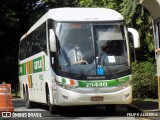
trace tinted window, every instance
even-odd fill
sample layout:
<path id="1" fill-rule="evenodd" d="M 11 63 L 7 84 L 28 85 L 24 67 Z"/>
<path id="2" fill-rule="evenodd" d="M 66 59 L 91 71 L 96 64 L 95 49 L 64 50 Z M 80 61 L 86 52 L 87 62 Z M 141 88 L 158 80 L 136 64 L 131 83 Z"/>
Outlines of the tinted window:
<path id="1" fill-rule="evenodd" d="M 19 58 L 22 60 L 26 58 L 36 54 L 42 51 L 44 51 L 47 55 L 47 47 L 46 32 L 46 23 L 44 23 L 34 31 L 31 33 L 24 39 L 20 42 L 20 45 Z"/>
<path id="2" fill-rule="evenodd" d="M 28 40 L 27 42 L 27 38 L 26 38 L 20 42 L 20 46 L 19 55 L 20 60 L 22 60 L 26 58 L 27 44 Z"/>

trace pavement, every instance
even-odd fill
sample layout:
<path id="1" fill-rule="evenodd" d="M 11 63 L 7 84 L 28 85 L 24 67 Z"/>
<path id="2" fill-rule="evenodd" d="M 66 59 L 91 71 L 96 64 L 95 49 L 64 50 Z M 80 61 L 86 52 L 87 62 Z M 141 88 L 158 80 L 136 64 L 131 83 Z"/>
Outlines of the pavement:
<path id="1" fill-rule="evenodd" d="M 141 100 L 137 99 L 133 99 L 132 103 L 129 105 L 129 106 L 134 108 L 141 112 L 147 113 L 146 112 L 158 113 L 159 117 L 160 115 L 160 110 L 158 104 L 158 100 L 145 100 L 139 99 Z M 16 97 L 12 96 L 12 99 L 16 99 L 20 97 Z"/>
<path id="2" fill-rule="evenodd" d="M 136 109 L 141 112 L 143 112 L 137 115 L 136 113 L 133 113 L 130 115 L 135 116 L 140 116 L 141 118 L 141 120 L 160 120 L 160 112 L 158 104 L 158 100 L 141 100 L 135 99 L 137 100 L 133 100 L 131 104 L 128 106 L 132 106 L 131 107 Z"/>
<path id="3" fill-rule="evenodd" d="M 133 100 L 131 106 L 138 109 L 143 112 L 160 112 L 159 108 L 157 107 L 159 107 L 158 104 L 158 100 L 140 100 L 136 99 L 138 100 Z"/>
<path id="4" fill-rule="evenodd" d="M 132 103 L 127 106 L 133 109 L 134 107 L 135 111 L 134 111 L 136 113 L 133 113 L 133 111 L 132 110 L 131 113 L 127 113 L 127 114 L 126 118 L 127 116 L 129 117 L 137 117 L 141 119 L 139 120 L 160 120 L 160 112 L 158 104 L 158 100 L 145 100 L 133 99 Z M 17 99 L 13 97 L 12 99 Z M 129 112 L 131 111 L 129 111 L 127 111 Z"/>

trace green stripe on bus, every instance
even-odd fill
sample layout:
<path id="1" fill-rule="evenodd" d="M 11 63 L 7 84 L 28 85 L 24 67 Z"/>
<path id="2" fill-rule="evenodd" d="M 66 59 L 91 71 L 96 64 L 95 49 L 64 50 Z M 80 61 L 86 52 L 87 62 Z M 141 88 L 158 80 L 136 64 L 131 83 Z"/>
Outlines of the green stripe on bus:
<path id="1" fill-rule="evenodd" d="M 24 63 L 22 64 L 20 64 L 19 67 L 19 76 L 25 75 L 26 73 L 26 64 Z"/>
<path id="2" fill-rule="evenodd" d="M 32 89 L 33 87 L 32 75 L 30 75 L 30 85 Z"/>
<path id="3" fill-rule="evenodd" d="M 77 80 L 78 84 L 78 87 L 82 88 L 95 87 L 106 87 L 117 86 L 126 82 L 130 80 L 130 77 L 129 76 L 125 76 L 120 78 L 108 80 L 95 80 L 91 81 Z M 68 80 L 62 77 L 62 83 L 65 84 L 70 83 L 66 81 L 68 81 Z"/>
<path id="4" fill-rule="evenodd" d="M 129 81 L 129 76 L 124 76 L 126 77 L 118 78 L 119 79 L 106 80 L 92 81 L 78 81 L 79 87 L 105 87 L 116 86 L 121 84 L 127 81 Z"/>

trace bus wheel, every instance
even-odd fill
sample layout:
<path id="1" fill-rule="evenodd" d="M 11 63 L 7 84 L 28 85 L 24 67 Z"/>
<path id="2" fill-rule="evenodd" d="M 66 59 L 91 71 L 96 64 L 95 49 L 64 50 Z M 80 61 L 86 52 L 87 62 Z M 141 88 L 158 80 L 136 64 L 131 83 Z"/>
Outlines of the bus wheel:
<path id="1" fill-rule="evenodd" d="M 116 105 L 115 104 L 111 104 L 109 105 L 104 106 L 106 107 L 107 116 L 108 115 L 114 115 L 116 111 Z"/>
<path id="2" fill-rule="evenodd" d="M 27 109 L 31 109 L 33 106 L 33 104 L 31 103 L 34 103 L 30 101 L 29 98 L 28 88 L 26 86 L 25 99 L 25 104 Z"/>
<path id="3" fill-rule="evenodd" d="M 47 103 L 49 107 L 49 112 L 52 114 L 56 113 L 56 106 L 51 104 L 50 99 L 49 89 L 48 91 L 47 89 Z"/>
<path id="4" fill-rule="evenodd" d="M 26 91 L 24 85 L 23 87 L 23 95 L 24 101 L 26 104 Z"/>

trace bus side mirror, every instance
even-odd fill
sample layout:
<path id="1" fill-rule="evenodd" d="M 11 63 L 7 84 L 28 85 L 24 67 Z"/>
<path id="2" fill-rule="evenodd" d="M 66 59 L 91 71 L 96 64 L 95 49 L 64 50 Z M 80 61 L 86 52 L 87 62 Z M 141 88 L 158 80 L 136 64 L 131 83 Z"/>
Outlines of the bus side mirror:
<path id="1" fill-rule="evenodd" d="M 55 33 L 53 29 L 49 29 L 49 38 L 50 44 L 50 48 L 52 52 L 56 52 L 56 38 Z"/>
<path id="2" fill-rule="evenodd" d="M 134 48 L 139 48 L 140 46 L 139 33 L 137 32 L 138 31 L 132 28 L 128 28 L 128 31 L 132 34 L 133 38 Z"/>

